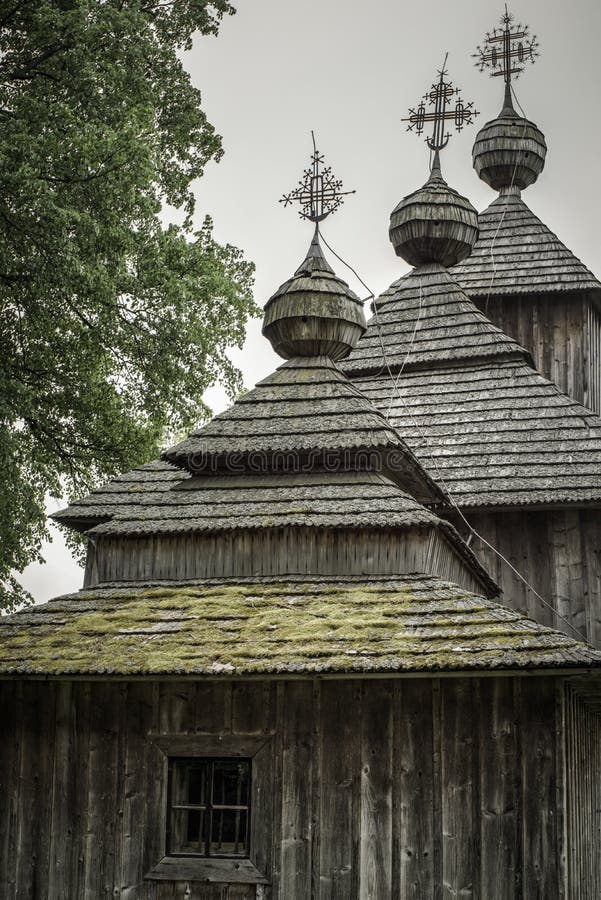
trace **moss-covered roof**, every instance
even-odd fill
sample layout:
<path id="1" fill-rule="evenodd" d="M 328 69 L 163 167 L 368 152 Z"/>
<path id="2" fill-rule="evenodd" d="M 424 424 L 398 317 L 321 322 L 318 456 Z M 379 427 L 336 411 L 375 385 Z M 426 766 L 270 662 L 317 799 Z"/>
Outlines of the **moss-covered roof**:
<path id="1" fill-rule="evenodd" d="M 61 676 L 226 676 L 359 673 L 428 673 L 481 670 L 590 668 L 601 666 L 601 652 L 496 603 L 429 576 L 406 576 L 394 579 L 292 579 L 273 581 L 255 580 L 190 584 L 107 586 L 82 592 L 0 619 L 0 675 Z"/>

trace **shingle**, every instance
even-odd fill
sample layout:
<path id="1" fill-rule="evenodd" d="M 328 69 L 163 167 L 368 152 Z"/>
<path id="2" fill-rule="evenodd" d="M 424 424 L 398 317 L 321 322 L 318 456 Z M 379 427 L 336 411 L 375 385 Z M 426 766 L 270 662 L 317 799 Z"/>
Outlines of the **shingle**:
<path id="1" fill-rule="evenodd" d="M 529 355 L 484 317 L 446 271 L 421 268 L 395 282 L 376 304 L 380 313 L 369 321 L 367 333 L 345 365 L 362 391 L 389 419 L 425 467 L 461 507 L 541 505 L 601 501 L 601 419 L 565 395 L 533 369 Z M 380 337 L 387 351 L 383 361 Z"/>
<path id="2" fill-rule="evenodd" d="M 498 296 L 517 294 L 535 294 L 575 290 L 601 292 L 601 284 L 585 265 L 531 211 L 518 194 L 500 195 L 490 206 L 479 215 L 479 238 L 470 257 L 452 269 L 452 273 L 470 297 Z"/>
<path id="3" fill-rule="evenodd" d="M 407 576 L 396 578 L 358 578 L 260 579 L 175 585 L 133 585 L 85 590 L 0 620 L 0 673 L 6 675 L 47 676 L 161 676 L 166 675 L 223 676 L 366 673 L 432 673 L 476 670 L 551 669 L 580 669 L 601 666 L 601 652 L 496 603 L 430 576 Z"/>

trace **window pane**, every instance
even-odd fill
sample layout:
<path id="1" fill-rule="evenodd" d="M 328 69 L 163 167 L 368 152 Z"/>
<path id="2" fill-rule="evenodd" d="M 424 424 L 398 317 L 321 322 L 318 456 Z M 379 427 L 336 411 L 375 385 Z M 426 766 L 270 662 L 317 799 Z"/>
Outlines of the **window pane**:
<path id="1" fill-rule="evenodd" d="M 212 804 L 219 806 L 249 806 L 249 781 L 250 767 L 248 761 L 233 761 L 217 761 L 213 763 L 213 781 Z"/>
<path id="2" fill-rule="evenodd" d="M 204 805 L 206 801 L 206 778 L 207 764 L 203 761 L 174 760 L 172 765 L 171 782 L 171 805 Z"/>
<path id="3" fill-rule="evenodd" d="M 171 813 L 171 831 L 169 848 L 168 852 L 173 853 L 204 855 L 205 851 L 204 838 L 204 825 L 206 813 L 202 810 L 173 809 Z"/>
<path id="4" fill-rule="evenodd" d="M 212 814 L 211 843 L 210 854 L 216 856 L 245 856 L 247 852 L 247 831 L 248 815 L 246 810 L 227 810 L 213 809 Z"/>

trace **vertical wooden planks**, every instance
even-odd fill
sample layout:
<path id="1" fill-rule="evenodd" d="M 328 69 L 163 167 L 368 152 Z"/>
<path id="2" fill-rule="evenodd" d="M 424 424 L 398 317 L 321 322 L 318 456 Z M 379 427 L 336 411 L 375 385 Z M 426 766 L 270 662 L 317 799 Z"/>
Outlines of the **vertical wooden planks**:
<path id="1" fill-rule="evenodd" d="M 0 806 L 1 833 L 0 850 L 3 863 L 0 867 L 0 895 L 10 900 L 14 900 L 16 887 L 16 849 L 18 822 L 17 815 L 19 800 L 19 776 L 21 733 L 22 686 L 14 682 L 3 682 L 0 686 L 0 720 L 3 724 L 0 745 L 0 797 L 4 798 Z"/>
<path id="2" fill-rule="evenodd" d="M 478 896 L 477 869 L 475 865 L 474 778 L 475 721 L 472 682 L 468 679 L 453 678 L 441 682 L 442 849 L 442 897 L 446 900 L 452 898 L 474 898 Z"/>
<path id="3" fill-rule="evenodd" d="M 553 678 L 537 678 L 530 680 L 523 679 L 521 692 L 522 768 L 523 791 L 522 798 L 524 880 L 524 900 L 557 897 L 559 893 L 557 855 L 558 838 L 556 825 L 555 764 L 555 698 Z"/>
<path id="4" fill-rule="evenodd" d="M 79 800 L 74 793 L 75 784 L 73 776 L 77 761 L 74 756 L 76 746 L 75 735 L 78 719 L 78 712 L 75 700 L 73 683 L 63 682 L 56 685 L 56 716 L 54 750 L 54 765 L 52 791 L 52 806 L 49 831 L 50 835 L 50 857 L 47 888 L 49 896 L 59 900 L 69 900 L 74 896 L 73 889 L 70 848 L 73 842 L 77 841 L 77 836 L 74 832 L 77 822 L 75 811 Z"/>
<path id="5" fill-rule="evenodd" d="M 124 781 L 123 786 L 120 867 L 118 874 L 121 900 L 137 900 L 143 887 L 146 837 L 150 822 L 148 817 L 149 805 L 146 789 L 145 773 L 149 770 L 148 755 L 154 751 L 147 739 L 147 733 L 152 730 L 153 708 L 153 686 L 146 683 L 129 683 L 127 691 L 127 732 L 124 750 Z"/>
<path id="6" fill-rule="evenodd" d="M 516 775 L 519 769 L 514 700 L 514 679 L 504 678 L 482 679 L 480 687 L 480 832 L 481 858 L 481 898 L 493 897 L 497 900 L 514 900 L 519 893 L 521 881 L 521 855 L 518 840 L 518 822 L 519 810 L 516 804 Z"/>
<path id="7" fill-rule="evenodd" d="M 321 691 L 321 752 L 320 845 L 320 900 L 349 900 L 356 897 L 358 854 L 359 730 L 357 726 L 357 714 L 361 701 L 361 682 L 350 681 L 324 682 Z"/>
<path id="8" fill-rule="evenodd" d="M 393 697 L 392 684 L 389 680 L 366 681 L 363 686 L 361 712 L 361 806 L 359 872 L 359 900 L 384 900 L 392 895 L 392 781 L 393 759 Z"/>
<path id="9" fill-rule="evenodd" d="M 86 900 L 95 900 L 99 897 L 110 896 L 114 888 L 116 847 L 119 841 L 117 805 L 119 718 L 122 687 L 118 683 L 98 682 L 92 685 L 91 693 L 88 786 L 88 803 L 85 836 L 85 878 L 82 896 Z"/>
<path id="10" fill-rule="evenodd" d="M 398 840 L 395 847 L 399 870 L 399 893 L 403 900 L 419 900 L 423 897 L 433 897 L 435 880 L 434 829 L 434 749 L 432 680 L 408 680 L 398 686 L 395 707 L 395 794 L 398 798 L 398 812 L 400 820 L 397 824 Z"/>
<path id="11" fill-rule="evenodd" d="M 55 686 L 49 683 L 25 682 L 22 687 L 22 712 L 23 720 L 19 780 L 19 800 L 17 810 L 18 833 L 17 842 L 16 896 L 18 900 L 37 897 L 47 881 L 48 875 L 50 837 L 48 828 L 52 796 L 52 776 L 54 757 Z"/>
<path id="12" fill-rule="evenodd" d="M 281 748 L 282 760 L 281 837 L 279 870 L 280 874 L 280 884 L 279 897 L 297 900 L 311 900 L 311 850 L 313 807 L 311 785 L 311 773 L 314 762 L 313 723 L 315 713 L 313 701 L 313 684 L 309 681 L 292 681 L 285 685 L 283 698 Z"/>

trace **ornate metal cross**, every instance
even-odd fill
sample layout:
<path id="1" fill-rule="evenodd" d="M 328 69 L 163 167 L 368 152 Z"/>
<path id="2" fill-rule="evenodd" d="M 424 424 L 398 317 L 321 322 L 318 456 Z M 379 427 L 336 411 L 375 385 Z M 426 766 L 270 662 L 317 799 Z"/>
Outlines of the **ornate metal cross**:
<path id="1" fill-rule="evenodd" d="M 433 123 L 432 135 L 426 138 L 426 142 L 429 148 L 434 151 L 443 149 L 447 144 L 451 136 L 450 132 L 445 131 L 446 123 L 452 122 L 457 131 L 461 131 L 464 125 L 472 124 L 474 117 L 479 114 L 473 107 L 472 101 L 466 104 L 459 98 L 459 88 L 454 88 L 451 81 L 444 81 L 447 74 L 445 57 L 443 67 L 439 72 L 439 79 L 424 96 L 417 107 L 409 109 L 409 117 L 400 120 L 411 123 L 407 126 L 407 131 L 415 131 L 416 135 L 421 135 L 427 123 Z M 453 97 L 457 98 L 453 106 L 452 101 Z"/>
<path id="2" fill-rule="evenodd" d="M 313 153 L 311 159 L 311 166 L 303 172 L 303 176 L 296 188 L 288 194 L 284 195 L 279 201 L 286 206 L 290 205 L 294 202 L 298 202 L 302 208 L 298 212 L 301 217 L 317 223 L 324 220 L 327 216 L 336 211 L 343 203 L 343 197 L 356 192 L 342 190 L 342 181 L 335 179 L 329 166 L 321 168 L 325 158 L 317 150 L 313 132 L 311 132 L 313 143 Z"/>
<path id="3" fill-rule="evenodd" d="M 492 32 L 487 33 L 483 45 L 477 47 L 477 51 L 473 56 L 476 60 L 475 65 L 482 71 L 490 69 L 490 75 L 494 77 L 503 76 L 506 84 L 510 84 L 513 76 L 518 77 L 523 72 L 526 62 L 534 63 L 539 54 L 538 49 L 539 45 L 535 36 L 530 36 L 528 26 L 512 26 L 514 18 L 508 11 L 507 5 L 505 5 L 505 12 L 500 21 L 502 28 L 494 28 Z"/>

